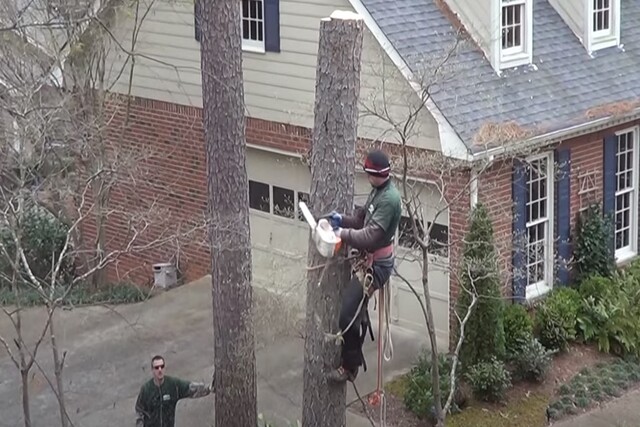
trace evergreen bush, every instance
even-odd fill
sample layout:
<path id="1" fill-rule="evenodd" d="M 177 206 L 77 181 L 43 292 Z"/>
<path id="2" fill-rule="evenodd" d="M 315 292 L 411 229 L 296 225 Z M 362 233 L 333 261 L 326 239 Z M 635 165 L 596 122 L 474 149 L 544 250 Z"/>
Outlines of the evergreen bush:
<path id="1" fill-rule="evenodd" d="M 494 245 L 493 226 L 486 207 L 479 203 L 472 212 L 469 230 L 466 234 L 462 257 L 462 267 L 460 273 L 461 289 L 457 304 L 457 310 L 461 319 L 465 316 L 471 303 L 471 295 L 464 290 L 475 290 L 478 300 L 465 327 L 465 338 L 461 348 L 460 357 L 461 366 L 463 371 L 480 362 L 488 361 L 495 357 L 502 360 L 505 355 L 505 334 L 503 322 L 504 310 L 504 304 L 501 297 L 497 254 Z"/>
<path id="2" fill-rule="evenodd" d="M 539 308 L 536 314 L 535 329 L 540 341 L 547 349 L 562 351 L 566 350 L 570 342 L 576 340 L 576 335 L 578 314 L 582 304 L 580 296 L 577 290 L 570 288 L 559 288 L 552 291 Z"/>
<path id="3" fill-rule="evenodd" d="M 25 209 L 21 225 L 20 245 L 24 252 L 29 268 L 35 277 L 45 286 L 49 284 L 52 276 L 52 269 L 56 264 L 64 246 L 68 232 L 68 227 L 43 208 L 35 205 Z M 0 254 L 0 270 L 4 273 L 4 277 L 0 276 L 0 288 L 10 286 L 8 279 L 12 277 L 14 267 L 9 260 L 13 261 L 16 251 L 16 245 L 11 231 L 7 227 L 0 229 L 0 240 L 6 249 L 7 253 Z M 61 267 L 56 277 L 56 284 L 65 284 L 72 280 L 75 274 L 75 261 L 71 255 L 72 247 L 68 246 L 67 252 L 62 261 Z M 18 271 L 20 283 L 30 282 L 28 272 L 22 261 Z"/>
<path id="4" fill-rule="evenodd" d="M 611 220 L 603 215 L 599 204 L 593 204 L 579 215 L 576 226 L 576 238 L 573 251 L 575 276 L 576 281 L 580 282 L 593 275 L 605 277 L 610 277 L 615 270 L 615 261 L 610 242 L 613 231 Z"/>
<path id="5" fill-rule="evenodd" d="M 507 356 L 512 356 L 519 353 L 522 347 L 526 345 L 533 337 L 533 321 L 527 312 L 524 306 L 520 304 L 509 304 L 505 306 L 504 316 L 505 348 Z"/>

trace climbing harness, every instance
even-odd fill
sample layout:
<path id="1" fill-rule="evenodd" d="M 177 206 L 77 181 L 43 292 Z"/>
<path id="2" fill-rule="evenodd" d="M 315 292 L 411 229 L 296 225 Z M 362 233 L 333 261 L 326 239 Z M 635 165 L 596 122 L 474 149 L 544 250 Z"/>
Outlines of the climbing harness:
<path id="1" fill-rule="evenodd" d="M 374 407 L 379 407 L 379 422 L 381 427 L 386 427 L 386 416 L 387 402 L 384 390 L 383 375 L 383 360 L 389 362 L 393 357 L 393 346 L 389 321 L 390 313 L 391 292 L 388 279 L 379 293 L 379 302 L 375 300 L 374 310 L 376 307 L 378 311 L 378 332 L 377 355 L 377 381 L 376 390 L 367 395 L 369 404 Z M 356 257 L 352 263 L 352 274 L 356 274 L 363 285 L 363 298 L 357 312 L 349 326 L 344 332 L 345 333 L 358 316 L 365 300 L 368 305 L 368 295 L 369 289 L 373 284 L 373 259 L 365 254 L 364 256 Z M 364 320 L 363 330 L 361 336 L 361 349 L 366 335 L 366 327 L 370 331 L 372 342 L 374 339 L 368 313 L 368 307 L 365 307 Z M 363 366 L 366 373 L 366 362 L 362 353 Z"/>

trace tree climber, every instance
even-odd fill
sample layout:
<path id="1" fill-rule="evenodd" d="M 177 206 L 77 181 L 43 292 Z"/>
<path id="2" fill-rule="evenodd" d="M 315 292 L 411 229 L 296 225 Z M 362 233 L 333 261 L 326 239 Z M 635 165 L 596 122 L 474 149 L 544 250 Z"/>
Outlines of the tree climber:
<path id="1" fill-rule="evenodd" d="M 339 323 L 341 331 L 345 330 L 357 315 L 356 319 L 343 336 L 341 366 L 330 373 L 329 378 L 339 382 L 355 380 L 360 365 L 364 363 L 362 346 L 368 325 L 367 305 L 369 299 L 376 290 L 383 288 L 388 281 L 393 269 L 395 257 L 393 249 L 395 234 L 399 224 L 402 210 L 401 195 L 390 178 L 390 164 L 388 156 L 382 150 L 371 150 L 366 157 L 364 168 L 372 188 L 364 207 L 356 207 L 353 216 L 347 216 L 333 211 L 330 215 L 330 220 L 336 234 L 347 245 L 359 251 L 361 256 L 353 263 L 352 278 L 344 294 Z"/>

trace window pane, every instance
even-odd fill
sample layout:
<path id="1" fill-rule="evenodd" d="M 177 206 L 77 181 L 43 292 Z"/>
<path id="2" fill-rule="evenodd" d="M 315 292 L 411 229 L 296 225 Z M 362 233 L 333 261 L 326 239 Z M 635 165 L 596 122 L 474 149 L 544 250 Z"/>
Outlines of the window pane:
<path id="1" fill-rule="evenodd" d="M 528 182 L 529 190 L 527 203 L 529 224 L 527 224 L 528 241 L 527 248 L 527 285 L 533 285 L 546 282 L 548 278 L 548 273 L 552 267 L 547 260 L 546 251 L 552 244 L 552 240 L 547 230 L 549 226 L 549 209 L 548 192 L 551 184 L 548 172 L 550 158 L 542 158 L 534 160 L 529 163 L 529 169 Z"/>
<path id="2" fill-rule="evenodd" d="M 398 238 L 398 244 L 403 247 L 408 248 L 414 249 L 419 248 L 419 243 L 415 240 L 412 222 L 410 217 L 406 216 L 402 216 L 399 223 Z M 420 222 L 417 223 L 418 227 L 420 228 Z"/>
<path id="3" fill-rule="evenodd" d="M 249 0 L 243 0 L 242 5 L 242 16 L 245 18 L 249 17 Z"/>
<path id="4" fill-rule="evenodd" d="M 264 183 L 249 180 L 249 188 L 250 208 L 258 210 L 265 212 L 270 213 L 270 204 L 269 185 Z"/>
<path id="5" fill-rule="evenodd" d="M 437 254 L 446 257 L 448 256 L 448 227 L 437 223 L 436 223 L 431 227 L 430 238 L 429 252 L 433 254 Z"/>
<path id="6" fill-rule="evenodd" d="M 522 46 L 523 38 L 523 23 L 524 5 L 510 5 L 502 7 L 502 47 L 505 49 Z"/>
<path id="7" fill-rule="evenodd" d="M 273 196 L 274 214 L 280 216 L 288 218 L 294 218 L 294 192 L 295 191 L 275 186 L 273 186 Z"/>
<path id="8" fill-rule="evenodd" d="M 305 202 L 309 207 L 310 199 L 309 194 L 304 192 L 298 192 L 298 202 Z M 302 221 L 306 221 L 298 205 L 296 207 L 298 211 L 298 219 Z"/>
<path id="9" fill-rule="evenodd" d="M 249 21 L 245 20 L 243 20 L 242 27 L 243 25 L 242 31 L 243 29 L 243 39 L 249 39 L 250 34 L 249 31 Z"/>
<path id="10" fill-rule="evenodd" d="M 243 16 L 242 20 L 243 28 L 243 39 L 254 41 L 263 41 L 264 37 L 263 35 L 264 31 L 264 25 L 263 0 L 243 0 Z"/>
<path id="11" fill-rule="evenodd" d="M 634 147 L 635 136 L 632 131 L 618 136 L 617 146 L 616 177 L 615 218 L 615 250 L 629 248 L 633 244 L 632 233 L 636 219 L 637 211 L 633 203 L 637 189 L 637 184 L 635 181 L 633 159 L 635 158 Z"/>
<path id="12" fill-rule="evenodd" d="M 263 41 L 263 32 L 264 34 L 263 27 L 263 22 L 259 21 L 257 23 L 258 27 L 257 28 L 258 33 L 257 34 L 257 40 L 262 41 Z"/>

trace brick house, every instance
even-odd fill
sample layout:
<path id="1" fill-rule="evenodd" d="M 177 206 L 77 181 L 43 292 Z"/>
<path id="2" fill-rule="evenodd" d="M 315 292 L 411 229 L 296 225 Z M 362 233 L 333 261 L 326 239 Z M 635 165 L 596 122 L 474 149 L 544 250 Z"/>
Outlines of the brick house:
<path id="1" fill-rule="evenodd" d="M 441 190 L 447 199 L 455 192 L 463 197 L 450 198 L 445 214 L 437 218 L 431 237 L 437 242 L 452 244 L 444 251 L 434 251 L 430 279 L 438 338 L 447 343 L 458 285 L 449 268 L 456 263 L 470 208 L 480 200 L 490 207 L 506 280 L 505 294 L 521 301 L 534 299 L 571 280 L 566 262 L 571 256 L 571 231 L 577 215 L 588 203 L 599 202 L 617 218 L 614 245 L 618 262 L 626 261 L 638 252 L 639 131 L 640 31 L 634 23 L 640 19 L 640 4 L 617 0 L 305 0 L 243 0 L 243 69 L 244 73 L 254 277 L 256 285 L 288 293 L 303 301 L 308 229 L 296 215 L 279 212 L 308 197 L 310 173 L 301 160 L 309 145 L 312 124 L 319 19 L 338 9 L 360 12 L 366 24 L 361 97 L 365 103 L 384 92 L 392 113 L 401 116 L 422 100 L 421 78 L 427 66 L 452 51 L 444 77 L 436 81 L 417 122 L 420 131 L 408 142 L 414 152 L 438 153 L 463 165 L 449 175 L 447 190 L 440 189 L 429 170 L 414 173 L 427 219 L 441 207 Z M 125 143 L 146 143 L 157 153 L 154 167 L 166 181 L 166 201 L 179 216 L 202 212 L 207 205 L 201 110 L 202 103 L 196 2 L 155 0 L 138 29 L 132 84 L 129 88 L 130 54 L 115 46 L 110 61 L 114 93 L 131 94 Z M 392 315 L 397 325 L 417 332 L 425 330 L 421 312 L 408 286 L 394 277 Z M 122 259 L 110 274 L 147 282 L 152 274 L 150 265 L 174 256 L 169 252 Z M 209 273 L 207 247 L 195 244 L 181 250 L 180 270 L 189 280 Z M 373 142 L 397 143 L 384 120 L 362 117 L 359 128 L 362 148 Z M 131 46 L 132 13 L 121 13 L 113 24 L 120 46 Z M 404 259 L 397 269 L 420 289 L 420 265 Z M 356 193 L 361 201 L 369 190 L 364 176 L 358 173 Z M 125 109 L 114 104 L 113 127 L 123 124 Z M 528 242 L 524 251 L 513 244 L 515 236 L 523 234 Z M 402 232 L 399 238 L 399 257 L 410 244 Z"/>

